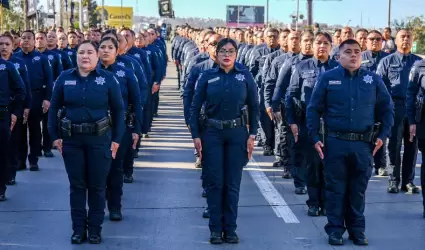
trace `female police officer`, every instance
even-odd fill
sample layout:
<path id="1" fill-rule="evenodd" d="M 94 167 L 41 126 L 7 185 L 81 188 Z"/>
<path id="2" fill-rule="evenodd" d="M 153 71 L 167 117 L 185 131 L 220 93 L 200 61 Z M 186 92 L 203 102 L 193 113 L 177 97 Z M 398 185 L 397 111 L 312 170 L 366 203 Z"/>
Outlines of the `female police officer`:
<path id="1" fill-rule="evenodd" d="M 135 149 L 141 132 L 142 116 L 142 110 L 140 92 L 136 78 L 133 72 L 130 70 L 117 64 L 116 57 L 117 57 L 118 43 L 113 37 L 104 37 L 100 42 L 99 50 L 100 66 L 101 68 L 112 72 L 118 80 L 120 84 L 122 96 L 126 113 L 126 123 L 127 127 L 121 142 L 116 158 L 112 161 L 112 165 L 108 176 L 107 185 L 107 195 L 109 215 L 110 220 L 115 221 L 119 221 L 122 219 L 121 208 L 121 201 L 123 182 L 123 162 L 126 155 L 127 151 Z"/>
<path id="2" fill-rule="evenodd" d="M 235 62 L 237 54 L 237 46 L 234 40 L 224 39 L 217 44 L 217 58 L 220 66 L 203 72 L 198 80 L 191 109 L 191 117 L 189 121 L 189 125 L 196 148 L 202 158 L 208 184 L 207 195 L 207 200 L 210 211 L 210 218 L 209 225 L 211 233 L 210 238 L 210 244 L 221 244 L 224 240 L 229 243 L 239 243 L 239 238 L 235 232 L 240 185 L 243 167 L 251 156 L 257 131 L 257 117 L 259 109 L 258 105 L 256 84 L 251 74 L 244 66 Z M 202 131 L 202 143 L 199 135 L 200 127 L 198 122 L 201 108 L 204 103 L 206 118 L 204 131 Z M 249 124 L 249 134 L 245 126 Z M 250 113 L 248 119 L 246 110 Z"/>
<path id="3" fill-rule="evenodd" d="M 85 41 L 77 48 L 77 67 L 63 72 L 56 81 L 51 101 L 51 108 L 48 119 L 48 130 L 56 147 L 62 153 L 70 184 L 70 191 L 71 216 L 73 223 L 73 234 L 70 241 L 74 244 L 80 244 L 87 239 L 86 230 L 88 230 L 90 243 L 97 244 L 101 242 L 101 226 L 103 222 L 104 215 L 106 182 L 112 160 L 116 155 L 120 142 L 125 130 L 124 117 L 124 107 L 119 83 L 114 75 L 97 67 L 98 59 L 98 49 L 91 41 Z M 58 125 L 56 116 L 62 107 L 61 121 Z M 87 216 L 86 206 L 87 198 L 86 194 L 87 190 L 89 211 Z M 110 110 L 113 118 L 107 116 Z"/>

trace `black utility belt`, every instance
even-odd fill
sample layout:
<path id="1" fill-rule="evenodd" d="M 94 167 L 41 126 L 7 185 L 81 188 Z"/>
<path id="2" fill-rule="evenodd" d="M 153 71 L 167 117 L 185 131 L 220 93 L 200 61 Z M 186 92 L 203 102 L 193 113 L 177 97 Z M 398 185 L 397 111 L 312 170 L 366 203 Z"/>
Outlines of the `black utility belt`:
<path id="1" fill-rule="evenodd" d="M 9 111 L 8 106 L 0 106 L 0 120 L 6 120 L 4 119 L 10 115 Z"/>
<path id="2" fill-rule="evenodd" d="M 111 126 L 110 127 L 110 122 L 109 117 L 106 117 L 93 123 L 72 124 L 72 122 L 66 118 L 61 119 L 61 125 L 60 123 L 62 137 L 70 137 L 74 135 L 94 135 L 101 136 L 106 134 Z"/>
<path id="3" fill-rule="evenodd" d="M 127 127 L 130 128 L 134 128 L 135 126 L 135 113 L 133 112 L 126 112 L 125 115 L 125 119 L 124 117 Z"/>
<path id="4" fill-rule="evenodd" d="M 337 138 L 342 140 L 353 141 L 357 141 L 372 142 L 373 137 L 373 133 L 370 132 L 366 133 L 344 133 L 328 131 L 327 136 Z"/>
<path id="5" fill-rule="evenodd" d="M 210 127 L 213 127 L 217 129 L 225 129 L 241 127 L 246 125 L 245 121 L 244 123 L 242 119 L 243 118 L 235 118 L 237 119 L 229 120 L 224 120 L 226 121 L 211 119 L 207 119 L 206 121 L 206 125 Z"/>

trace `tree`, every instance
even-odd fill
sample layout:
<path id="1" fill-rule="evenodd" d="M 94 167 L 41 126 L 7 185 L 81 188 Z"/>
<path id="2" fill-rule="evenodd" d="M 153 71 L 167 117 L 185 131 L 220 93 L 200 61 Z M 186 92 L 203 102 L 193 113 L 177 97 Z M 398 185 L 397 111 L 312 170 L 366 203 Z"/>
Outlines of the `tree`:
<path id="1" fill-rule="evenodd" d="M 97 4 L 95 0 L 84 0 L 82 1 L 83 7 L 87 7 L 88 13 L 88 18 L 89 26 L 95 25 L 98 23 L 100 23 L 101 17 L 99 14 L 99 12 L 97 10 Z"/>
<path id="2" fill-rule="evenodd" d="M 392 23 L 396 28 L 396 30 L 399 30 L 403 28 L 407 28 L 411 30 L 413 34 L 413 39 L 417 44 L 417 46 L 416 53 L 420 54 L 424 54 L 425 52 L 425 18 L 424 16 L 421 16 L 417 17 L 409 17 L 405 19 L 407 20 L 399 20 L 401 21 L 396 20 Z"/>
<path id="3" fill-rule="evenodd" d="M 10 0 L 9 2 L 10 8 L 8 9 L 3 8 L 2 12 L 3 20 L 2 27 L 2 31 L 17 30 L 21 30 L 24 26 L 25 19 L 22 17 L 24 17 L 23 8 L 22 4 L 20 0 Z"/>

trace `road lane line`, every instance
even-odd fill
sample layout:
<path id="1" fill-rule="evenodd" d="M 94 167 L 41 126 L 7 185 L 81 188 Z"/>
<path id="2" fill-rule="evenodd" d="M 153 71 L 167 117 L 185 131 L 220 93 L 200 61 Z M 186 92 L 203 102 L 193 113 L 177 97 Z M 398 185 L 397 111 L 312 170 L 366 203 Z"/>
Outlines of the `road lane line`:
<path id="1" fill-rule="evenodd" d="M 268 177 L 264 173 L 261 169 L 253 158 L 252 158 L 248 165 L 251 170 L 247 170 L 255 183 L 258 187 L 261 193 L 267 201 L 271 206 L 274 212 L 278 218 L 282 218 L 286 223 L 300 223 L 296 216 L 283 198 L 270 181 Z"/>

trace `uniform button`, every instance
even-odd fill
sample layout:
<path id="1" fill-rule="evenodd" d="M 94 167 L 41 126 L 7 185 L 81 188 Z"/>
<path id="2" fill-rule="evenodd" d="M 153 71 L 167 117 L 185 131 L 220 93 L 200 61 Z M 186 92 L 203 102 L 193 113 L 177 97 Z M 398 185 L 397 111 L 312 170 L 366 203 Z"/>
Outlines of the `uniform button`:
<path id="1" fill-rule="evenodd" d="M 354 111 L 354 109 L 350 109 L 353 111 Z"/>

